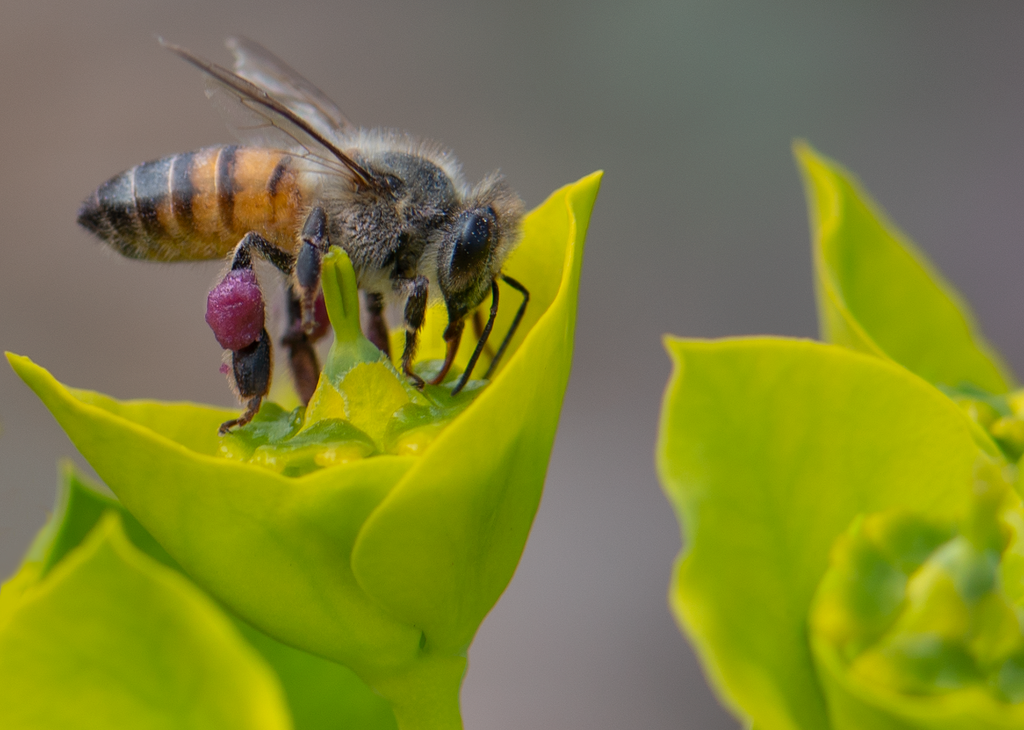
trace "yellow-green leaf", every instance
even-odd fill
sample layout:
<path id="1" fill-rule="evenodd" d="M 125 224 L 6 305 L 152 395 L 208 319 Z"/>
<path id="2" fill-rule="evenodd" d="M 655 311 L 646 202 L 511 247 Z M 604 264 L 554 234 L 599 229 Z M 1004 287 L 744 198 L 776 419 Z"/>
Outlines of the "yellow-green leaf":
<path id="1" fill-rule="evenodd" d="M 0 627 L 0 727 L 69 730 L 77 728 L 187 728 L 288 730 L 292 727 L 279 683 L 258 654 L 247 645 L 218 607 L 178 574 L 143 555 L 125 537 L 116 514 L 109 515 L 82 546 L 74 550 L 43 579 L 27 588 Z"/>
<path id="2" fill-rule="evenodd" d="M 954 403 L 919 378 L 892 363 L 841 348 L 804 341 L 763 338 L 709 342 L 668 339 L 666 344 L 676 367 L 664 400 L 657 455 L 661 481 L 683 527 L 684 550 L 676 566 L 669 599 L 679 621 L 694 643 L 712 681 L 727 704 L 762 730 L 823 730 L 829 726 L 826 704 L 811 657 L 806 624 L 811 598 L 825 570 L 831 544 L 859 513 L 901 505 L 951 515 L 969 501 L 972 469 L 980 453 L 967 418 Z"/>
<path id="3" fill-rule="evenodd" d="M 910 241 L 887 220 L 886 216 L 846 170 L 802 143 L 795 144 L 795 153 L 804 177 L 810 217 L 821 334 L 826 341 L 894 360 L 932 383 L 953 386 L 969 384 L 1000 394 L 1013 387 L 1013 376 L 978 331 L 972 313 L 951 285 L 938 273 Z"/>

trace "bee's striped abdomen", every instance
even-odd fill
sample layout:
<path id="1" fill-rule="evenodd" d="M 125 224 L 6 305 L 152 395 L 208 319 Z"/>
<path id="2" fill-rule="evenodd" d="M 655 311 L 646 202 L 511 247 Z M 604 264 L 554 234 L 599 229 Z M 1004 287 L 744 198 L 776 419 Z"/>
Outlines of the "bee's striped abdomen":
<path id="1" fill-rule="evenodd" d="M 139 165 L 105 182 L 82 206 L 77 221 L 128 257 L 164 261 L 215 259 L 227 255 L 247 232 L 254 231 L 286 251 L 294 250 L 303 200 L 298 171 L 287 153 L 267 149 L 224 146 L 185 153 Z"/>

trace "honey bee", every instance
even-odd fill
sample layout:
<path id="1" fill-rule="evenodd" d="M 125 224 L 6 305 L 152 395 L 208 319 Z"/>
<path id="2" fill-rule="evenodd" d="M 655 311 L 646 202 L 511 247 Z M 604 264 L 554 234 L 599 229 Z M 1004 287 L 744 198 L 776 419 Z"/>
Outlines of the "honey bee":
<path id="1" fill-rule="evenodd" d="M 264 325 L 263 300 L 251 268 L 254 254 L 263 257 L 287 277 L 289 325 L 282 339 L 300 397 L 308 403 L 320 373 L 313 341 L 325 331 L 323 315 L 317 316 L 321 258 L 332 244 L 344 249 L 353 263 L 364 308 L 364 330 L 371 341 L 388 353 L 384 308 L 393 304 L 402 309 L 405 332 L 402 369 L 418 388 L 425 383 L 412 369 L 419 334 L 430 298 L 442 300 L 447 310 L 446 357 L 431 384 L 440 384 L 453 365 L 467 318 L 472 317 L 479 340 L 452 393 L 457 394 L 466 384 L 488 340 L 498 308 L 499 279 L 523 295 L 520 307 L 484 378 L 490 377 L 524 314 L 530 295 L 522 284 L 501 272 L 504 263 L 517 244 L 525 206 L 497 172 L 472 187 L 467 184 L 452 153 L 435 144 L 392 130 L 356 128 L 321 91 L 257 43 L 234 37 L 226 42 L 235 59 L 233 72 L 161 40 L 161 44 L 205 73 L 210 97 L 217 97 L 244 146 L 226 145 L 179 154 L 139 165 L 106 181 L 81 206 L 77 221 L 126 257 L 164 262 L 231 258 L 231 269 L 209 298 L 207 319 L 222 345 L 231 352 L 227 374 L 246 411 L 220 428 L 222 433 L 251 421 L 269 390 L 272 364 L 271 342 Z M 492 302 L 486 325 L 476 311 L 490 292 Z"/>

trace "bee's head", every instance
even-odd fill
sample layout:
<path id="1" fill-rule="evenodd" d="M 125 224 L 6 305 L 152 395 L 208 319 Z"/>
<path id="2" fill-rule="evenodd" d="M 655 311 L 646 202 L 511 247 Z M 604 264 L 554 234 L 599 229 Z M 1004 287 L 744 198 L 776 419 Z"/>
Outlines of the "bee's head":
<path id="1" fill-rule="evenodd" d="M 493 281 L 499 276 L 504 262 L 519 241 L 519 230 L 524 211 L 523 203 L 507 186 L 500 176 L 492 175 L 475 188 L 472 193 L 444 225 L 438 252 L 438 282 L 448 309 L 449 322 L 459 321 L 485 299 Z"/>

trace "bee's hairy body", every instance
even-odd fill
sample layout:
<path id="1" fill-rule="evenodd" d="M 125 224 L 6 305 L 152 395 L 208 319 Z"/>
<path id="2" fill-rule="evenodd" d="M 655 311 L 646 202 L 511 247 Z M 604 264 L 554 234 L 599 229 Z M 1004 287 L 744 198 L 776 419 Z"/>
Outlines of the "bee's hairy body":
<path id="1" fill-rule="evenodd" d="M 164 262 L 226 258 L 244 234 L 252 230 L 288 252 L 295 248 L 296 227 L 301 226 L 305 197 L 299 177 L 288 152 L 232 146 L 217 146 L 146 162 L 108 180 L 85 202 L 79 214 L 79 222 L 127 257 Z"/>
<path id="2" fill-rule="evenodd" d="M 395 177 L 403 193 L 394 200 L 383 200 L 371 192 L 354 190 L 342 179 L 327 177 L 305 169 L 302 161 L 286 151 L 223 145 L 144 162 L 108 180 L 83 204 L 78 221 L 128 258 L 167 262 L 224 259 L 246 233 L 255 232 L 284 252 L 295 254 L 301 245 L 301 229 L 309 210 L 317 204 L 327 211 L 331 239 L 346 250 L 357 272 L 360 288 L 383 295 L 389 301 L 396 282 L 421 274 L 436 285 L 436 269 L 423 254 L 437 244 L 423 233 L 437 227 L 465 195 L 459 180 L 422 155 L 403 151 L 389 151 L 369 156 L 353 155 L 369 168 Z"/>
<path id="3" fill-rule="evenodd" d="M 206 318 L 222 346 L 232 352 L 229 380 L 248 408 L 241 418 L 223 424 L 222 431 L 250 421 L 268 390 L 272 368 L 270 338 L 264 327 L 263 296 L 252 269 L 254 255 L 267 260 L 288 278 L 288 327 L 282 338 L 299 394 L 307 403 L 316 386 L 319 367 L 313 343 L 325 331 L 316 313 L 322 257 L 333 244 L 344 249 L 353 263 L 359 288 L 365 295 L 367 337 L 388 354 L 390 336 L 382 313 L 387 305 L 403 305 L 402 317 L 406 332 L 401 368 L 419 388 L 426 383 L 413 369 L 417 341 L 429 300 L 444 302 L 448 316 L 445 360 L 429 382 L 440 385 L 453 363 L 468 318 L 479 333 L 476 347 L 451 393 L 456 395 L 467 382 L 489 336 L 497 312 L 500 280 L 522 294 L 522 302 L 484 377 L 494 369 L 522 317 L 529 297 L 526 287 L 502 272 L 503 264 L 518 242 L 524 204 L 496 172 L 472 187 L 466 183 L 454 158 L 443 148 L 394 131 L 357 129 L 319 90 L 255 42 L 235 38 L 227 41 L 235 56 L 235 73 L 169 44 L 164 45 L 206 73 L 210 88 L 245 118 L 235 129 L 247 146 L 223 145 L 180 154 L 137 165 L 102 184 L 80 209 L 78 221 L 125 257 L 163 262 L 231 259 L 229 271 L 210 295 Z M 492 306 L 485 326 L 477 309 L 490 294 Z"/>

